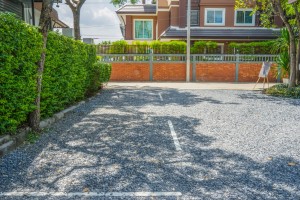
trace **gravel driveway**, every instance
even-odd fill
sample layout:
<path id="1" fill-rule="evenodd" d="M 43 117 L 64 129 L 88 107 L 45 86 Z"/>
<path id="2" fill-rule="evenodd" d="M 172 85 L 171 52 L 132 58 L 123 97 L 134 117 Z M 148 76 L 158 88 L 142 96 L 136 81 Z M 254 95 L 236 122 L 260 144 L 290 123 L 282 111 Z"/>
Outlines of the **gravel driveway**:
<path id="1" fill-rule="evenodd" d="M 0 160 L 0 199 L 168 199 L 300 199 L 300 101 L 270 97 L 251 91 L 207 90 L 182 90 L 150 88 L 146 89 L 122 88 L 107 88 L 100 94 L 68 115 L 45 132 L 35 144 L 24 146 L 7 155 Z"/>

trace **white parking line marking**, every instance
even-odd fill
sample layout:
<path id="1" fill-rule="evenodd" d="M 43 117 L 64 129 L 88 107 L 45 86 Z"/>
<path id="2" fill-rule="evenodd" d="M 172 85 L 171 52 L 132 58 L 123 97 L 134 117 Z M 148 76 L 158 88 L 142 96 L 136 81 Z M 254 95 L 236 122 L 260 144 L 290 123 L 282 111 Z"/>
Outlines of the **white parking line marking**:
<path id="1" fill-rule="evenodd" d="M 160 92 L 159 94 L 160 100 L 163 101 L 164 101 L 162 96 Z"/>
<path id="2" fill-rule="evenodd" d="M 178 139 L 172 123 L 169 119 L 168 122 L 171 132 L 171 136 L 172 135 L 176 150 L 178 151 L 182 151 L 181 147 L 179 143 L 179 140 Z"/>
<path id="3" fill-rule="evenodd" d="M 26 196 L 31 197 L 52 196 L 63 196 L 72 197 L 79 196 L 98 197 L 159 197 L 166 196 L 164 197 L 178 196 L 182 196 L 182 192 L 115 192 L 101 193 L 91 192 L 87 193 L 79 192 L 70 193 L 58 192 L 3 192 L 5 193 L 0 193 L 0 198 L 1 196 L 11 197 L 15 197 Z"/>

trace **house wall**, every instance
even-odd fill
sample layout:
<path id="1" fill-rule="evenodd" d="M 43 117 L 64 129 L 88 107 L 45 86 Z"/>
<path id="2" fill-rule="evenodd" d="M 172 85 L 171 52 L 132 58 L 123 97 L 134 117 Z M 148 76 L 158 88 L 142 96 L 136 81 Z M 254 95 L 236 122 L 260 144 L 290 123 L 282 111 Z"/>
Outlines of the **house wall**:
<path id="1" fill-rule="evenodd" d="M 125 40 L 134 40 L 134 20 L 137 19 L 152 19 L 153 21 L 153 40 L 156 40 L 157 26 L 157 16 L 131 16 L 127 15 L 126 18 L 125 38 Z"/>
<path id="2" fill-rule="evenodd" d="M 158 29 L 157 34 L 159 37 L 170 25 L 170 12 L 168 11 L 158 11 L 157 18 L 159 20 L 157 28 Z"/>
<path id="3" fill-rule="evenodd" d="M 202 5 L 200 9 L 200 26 L 203 27 L 221 27 L 219 26 L 209 25 L 205 25 L 205 9 L 208 8 L 225 8 L 225 25 L 222 27 L 234 27 L 234 19 L 235 13 L 234 6 L 230 5 L 217 5 L 219 6 L 211 5 Z"/>
<path id="4" fill-rule="evenodd" d="M 186 26 L 187 4 L 187 0 L 158 0 L 158 7 L 157 16 L 148 17 L 138 16 L 126 16 L 126 23 L 125 40 L 134 40 L 133 20 L 139 18 L 149 19 L 150 18 L 154 19 L 154 39 L 158 39 L 160 35 L 164 32 L 171 26 L 183 28 L 187 27 Z M 199 9 L 199 27 L 241 27 L 236 25 L 235 24 L 235 0 L 192 0 L 192 10 Z M 205 8 L 225 8 L 225 25 L 220 26 L 218 25 L 205 25 Z M 275 17 L 274 21 L 277 27 L 282 27 L 283 23 L 279 17 Z M 250 25 L 246 27 L 258 27 L 260 27 L 259 16 L 255 16 L 255 25 Z M 243 27 L 247 26 L 242 26 Z"/>

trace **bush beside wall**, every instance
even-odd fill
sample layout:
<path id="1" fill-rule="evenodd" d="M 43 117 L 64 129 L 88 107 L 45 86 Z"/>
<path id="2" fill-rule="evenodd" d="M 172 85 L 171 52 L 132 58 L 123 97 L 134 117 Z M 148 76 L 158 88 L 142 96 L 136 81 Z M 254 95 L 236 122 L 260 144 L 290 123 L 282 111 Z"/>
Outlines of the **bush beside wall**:
<path id="1" fill-rule="evenodd" d="M 34 102 L 36 95 L 36 90 L 37 62 L 39 61 L 42 49 L 42 37 L 36 28 L 26 24 L 20 20 L 16 19 L 14 15 L 5 13 L 0 13 L 0 134 L 13 133 L 18 127 L 26 122 L 29 113 L 35 109 Z M 72 104 L 73 104 L 98 91 L 102 83 L 109 80 L 111 68 L 109 64 L 94 64 L 96 61 L 96 51 L 95 46 L 86 44 L 58 34 L 50 31 L 46 51 L 46 59 L 42 85 L 41 104 L 41 112 L 42 118 L 48 117 Z"/>
<path id="2" fill-rule="evenodd" d="M 6 13 L 0 13 L 0 135 L 6 132 L 14 132 L 18 126 L 26 122 L 28 113 L 34 110 L 33 102 L 36 96 L 35 92 L 36 90 L 36 64 L 39 60 L 42 49 L 42 38 L 37 29 L 24 23 L 21 21 L 16 19 L 14 15 Z"/>

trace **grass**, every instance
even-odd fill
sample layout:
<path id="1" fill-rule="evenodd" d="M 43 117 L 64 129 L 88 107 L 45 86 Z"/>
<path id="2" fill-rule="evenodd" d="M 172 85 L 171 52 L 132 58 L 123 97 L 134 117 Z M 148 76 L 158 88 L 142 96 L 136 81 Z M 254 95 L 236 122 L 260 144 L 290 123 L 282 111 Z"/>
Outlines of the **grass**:
<path id="1" fill-rule="evenodd" d="M 26 137 L 26 142 L 33 144 L 34 143 L 39 139 L 40 135 L 39 133 L 35 132 L 29 132 Z"/>
<path id="2" fill-rule="evenodd" d="M 293 88 L 288 88 L 288 85 L 286 84 L 280 84 L 273 86 L 267 89 L 266 89 L 265 93 L 269 95 L 280 97 L 284 97 L 291 98 L 300 99 L 300 85 L 297 86 Z"/>

